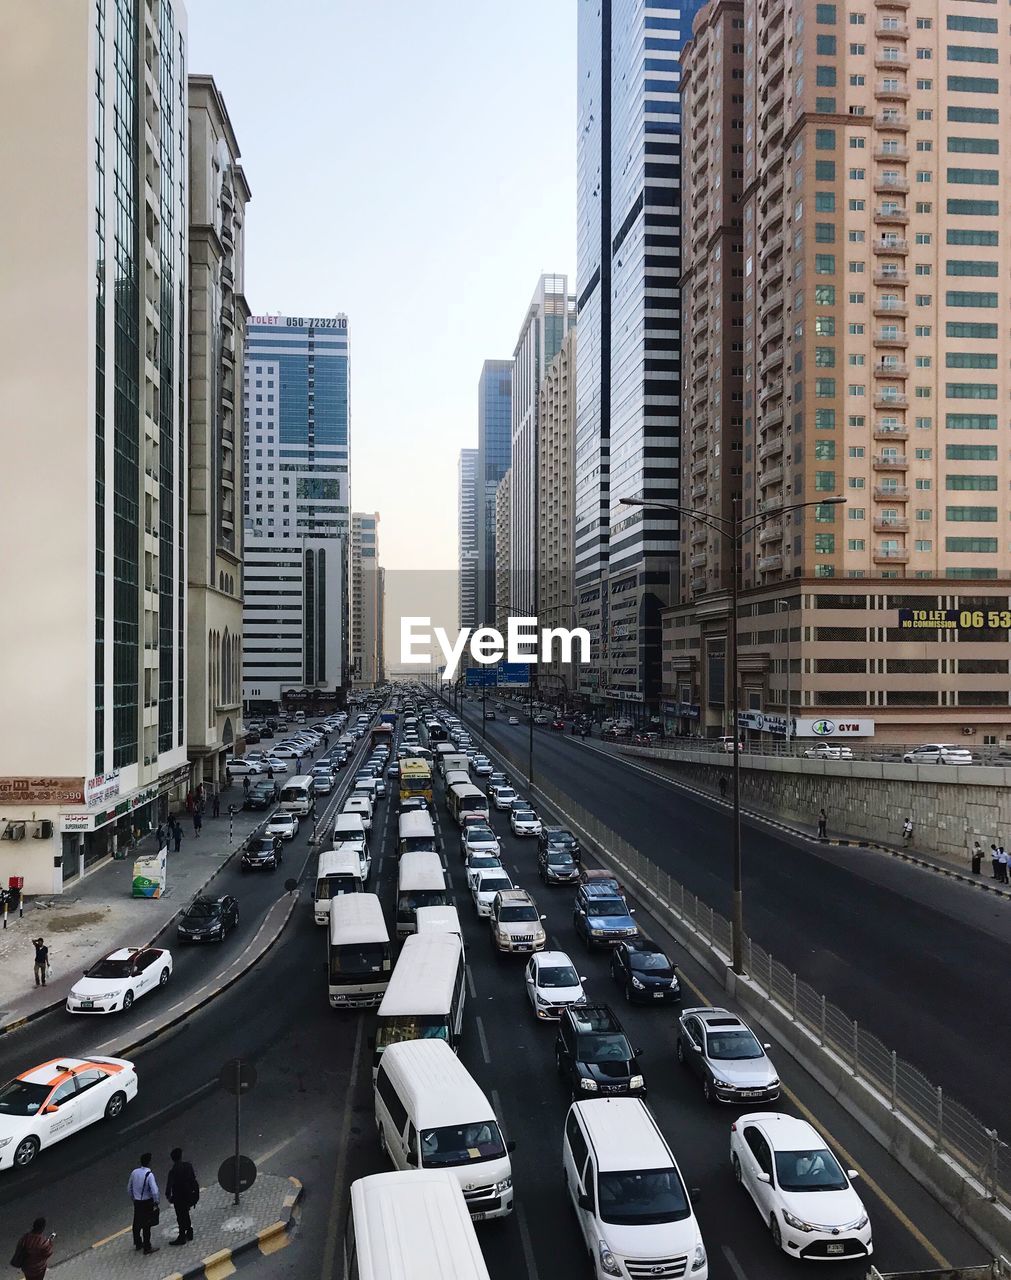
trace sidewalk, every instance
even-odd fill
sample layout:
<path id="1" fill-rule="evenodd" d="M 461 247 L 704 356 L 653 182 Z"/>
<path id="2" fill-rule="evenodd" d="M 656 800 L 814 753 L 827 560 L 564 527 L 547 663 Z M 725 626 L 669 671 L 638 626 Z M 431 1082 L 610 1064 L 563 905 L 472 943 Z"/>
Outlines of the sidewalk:
<path id="1" fill-rule="evenodd" d="M 298 1179 L 260 1174 L 251 1188 L 242 1194 L 240 1207 L 218 1186 L 202 1188 L 200 1202 L 192 1213 L 194 1241 L 180 1247 L 167 1247 L 177 1235 L 172 1207 L 163 1201 L 159 1226 L 152 1229 L 151 1238 L 160 1251 L 147 1256 L 134 1250 L 130 1225 L 94 1245 L 89 1249 L 49 1268 L 49 1274 L 64 1280 L 176 1280 L 205 1275 L 227 1276 L 233 1274 L 232 1258 L 254 1249 L 267 1256 L 283 1246 L 294 1219 L 303 1188 Z"/>
<path id="2" fill-rule="evenodd" d="M 134 857 L 139 853 L 156 852 L 154 834 L 146 836 L 125 860 L 110 861 L 57 896 L 36 896 L 26 900 L 23 918 L 10 913 L 7 930 L 0 930 L 0 1035 L 62 1003 L 84 969 L 114 948 L 149 945 L 181 909 L 207 884 L 245 839 L 268 815 L 264 812 L 238 810 L 234 817 L 230 844 L 227 804 L 241 805 L 243 796 L 241 785 L 223 793 L 223 817 L 205 817 L 200 837 L 195 837 L 189 815 L 179 815 L 184 834 L 179 853 L 168 852 L 166 889 L 158 899 L 133 898 L 132 889 Z M 42 936 L 49 947 L 51 967 L 46 987 L 33 987 L 33 949 L 30 939 Z"/>

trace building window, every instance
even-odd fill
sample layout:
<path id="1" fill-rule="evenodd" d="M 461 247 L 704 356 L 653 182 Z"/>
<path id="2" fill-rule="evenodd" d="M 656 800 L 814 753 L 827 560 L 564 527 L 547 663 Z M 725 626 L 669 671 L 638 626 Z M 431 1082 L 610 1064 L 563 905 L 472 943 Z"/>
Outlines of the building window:
<path id="1" fill-rule="evenodd" d="M 847 549 L 850 551 L 861 551 L 865 550 L 866 543 L 864 539 L 849 539 L 847 543 Z"/>

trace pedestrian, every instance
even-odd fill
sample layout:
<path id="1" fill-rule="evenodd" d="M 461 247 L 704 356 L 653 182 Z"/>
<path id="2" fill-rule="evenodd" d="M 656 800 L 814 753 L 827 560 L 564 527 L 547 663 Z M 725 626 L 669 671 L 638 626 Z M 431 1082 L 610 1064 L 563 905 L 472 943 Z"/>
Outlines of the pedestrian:
<path id="1" fill-rule="evenodd" d="M 56 1232 L 45 1234 L 46 1220 L 43 1216 L 34 1220 L 30 1231 L 21 1236 L 17 1242 L 11 1261 L 12 1266 L 21 1270 L 25 1280 L 44 1280 L 53 1249 Z"/>
<path id="2" fill-rule="evenodd" d="M 132 1226 L 134 1249 L 147 1255 L 157 1251 L 158 1246 L 151 1246 L 151 1227 L 158 1224 L 160 1213 L 160 1195 L 155 1177 L 150 1167 L 151 1153 L 142 1153 L 137 1167 L 131 1172 L 128 1182 L 128 1193 L 133 1204 L 134 1215 Z"/>
<path id="3" fill-rule="evenodd" d="M 908 847 L 911 841 L 913 830 L 913 823 L 911 817 L 907 817 L 904 822 L 902 830 L 903 846 Z"/>
<path id="4" fill-rule="evenodd" d="M 183 1160 L 183 1150 L 177 1146 L 169 1153 L 173 1163 L 166 1180 L 166 1198 L 174 1207 L 178 1229 L 178 1237 L 170 1242 L 171 1245 L 181 1245 L 194 1239 L 190 1211 L 199 1202 L 199 1185 L 192 1163 Z"/>
<path id="5" fill-rule="evenodd" d="M 726 777 L 727 776 L 721 775 L 719 782 L 719 787 L 721 798 L 725 798 L 726 796 L 728 784 Z"/>
<path id="6" fill-rule="evenodd" d="M 999 848 L 999 858 L 1000 882 L 1006 884 L 1011 880 L 1011 855 L 1002 844 Z"/>
<path id="7" fill-rule="evenodd" d="M 998 847 L 996 843 L 992 843 L 990 852 L 992 871 L 992 877 L 995 881 L 999 879 L 1000 871 L 1000 855 Z"/>
<path id="8" fill-rule="evenodd" d="M 250 781 L 248 775 L 243 779 L 243 786 L 244 796 L 248 796 L 250 788 Z"/>
<path id="9" fill-rule="evenodd" d="M 182 828 L 177 819 L 173 819 L 172 830 L 174 845 L 174 852 L 179 853 L 183 835 Z"/>
<path id="10" fill-rule="evenodd" d="M 296 755 L 296 772 L 300 773 L 302 764 L 302 759 L 301 755 Z"/>
<path id="11" fill-rule="evenodd" d="M 817 823 L 818 837 L 821 839 L 827 839 L 827 814 L 825 808 L 820 808 L 818 815 Z"/>
<path id="12" fill-rule="evenodd" d="M 979 875 L 980 871 L 983 854 L 983 850 L 978 840 L 975 840 L 971 855 L 971 867 L 973 875 Z"/>
<path id="13" fill-rule="evenodd" d="M 212 816 L 217 819 L 220 815 L 220 793 L 216 789 L 212 798 Z"/>
<path id="14" fill-rule="evenodd" d="M 233 777 L 232 772 L 230 767 L 226 767 L 225 774 L 226 782 L 226 786 L 229 790 L 232 785 Z"/>
<path id="15" fill-rule="evenodd" d="M 200 808 L 195 808 L 193 812 L 192 818 L 195 837 L 199 837 L 200 835 L 202 824 L 202 813 Z"/>
<path id="16" fill-rule="evenodd" d="M 269 765 L 267 771 L 267 776 L 268 780 L 273 781 L 274 776 L 273 767 Z"/>
<path id="17" fill-rule="evenodd" d="M 49 949 L 42 938 L 32 939 L 32 944 L 35 948 L 34 969 L 35 985 L 45 987 L 47 980 L 47 973 L 50 966 L 49 961 Z"/>
<path id="18" fill-rule="evenodd" d="M 192 790 L 188 790 L 185 801 L 186 807 L 188 812 L 192 812 L 194 807 L 195 799 L 194 794 Z"/>

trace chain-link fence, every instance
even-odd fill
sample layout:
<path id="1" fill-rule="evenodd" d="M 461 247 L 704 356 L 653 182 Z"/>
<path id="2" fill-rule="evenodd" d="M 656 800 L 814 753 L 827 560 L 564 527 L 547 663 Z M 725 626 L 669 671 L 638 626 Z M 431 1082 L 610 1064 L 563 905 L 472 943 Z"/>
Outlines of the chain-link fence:
<path id="1" fill-rule="evenodd" d="M 904 1116 L 928 1137 L 937 1152 L 947 1155 L 982 1186 L 986 1197 L 1011 1208 L 1011 1148 L 962 1104 L 927 1079 L 923 1074 L 754 941 L 744 937 L 744 958 L 747 975 L 783 1013 L 808 1030 L 821 1046 L 837 1055 L 857 1078 L 868 1084 L 886 1101 L 891 1110 Z M 726 964 L 732 960 L 732 931 L 730 922 L 555 785 L 537 780 L 533 788 L 607 854 L 609 861 L 643 888 L 657 914 L 673 917 Z M 520 771 L 528 762 L 506 746 L 495 744 L 497 751 Z"/>

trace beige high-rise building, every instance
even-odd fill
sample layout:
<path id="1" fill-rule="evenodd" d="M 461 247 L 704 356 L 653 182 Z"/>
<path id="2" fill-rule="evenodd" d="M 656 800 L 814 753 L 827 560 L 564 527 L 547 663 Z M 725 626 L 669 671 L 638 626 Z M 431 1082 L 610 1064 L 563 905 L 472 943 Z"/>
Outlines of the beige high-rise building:
<path id="1" fill-rule="evenodd" d="M 998 443 L 1011 383 L 1011 295 L 997 283 L 1008 275 L 1006 245 L 999 234 L 1009 172 L 999 157 L 1000 103 L 1008 97 L 1011 30 L 983 0 L 940 6 L 909 0 L 813 4 L 792 0 L 744 0 L 743 10 L 724 1 L 701 10 L 684 63 L 685 191 L 693 212 L 686 241 L 691 303 L 683 339 L 685 459 L 691 470 L 687 504 L 730 517 L 730 497 L 738 491 L 746 528 L 741 560 L 741 704 L 752 722 L 785 711 L 809 720 L 860 721 L 880 739 L 964 741 L 971 747 L 1006 737 L 1009 700 L 1008 642 L 1009 510 L 996 499 L 1011 483 L 1011 454 Z M 665 715 L 680 728 L 717 733 L 726 724 L 727 558 L 725 541 L 689 522 L 679 605 L 665 623 Z M 847 503 L 782 514 L 787 506 L 836 494 Z M 733 418 L 742 417 L 741 454 L 734 452 Z M 732 369 L 742 365 L 739 408 L 725 402 L 739 390 Z M 727 216 L 739 198 L 741 227 Z M 946 612 L 915 620 L 908 610 Z"/>
<path id="2" fill-rule="evenodd" d="M 492 623 L 504 633 L 510 613 L 512 580 L 510 544 L 512 472 L 510 467 L 501 479 L 496 490 L 495 503 L 495 617 Z"/>
<path id="3" fill-rule="evenodd" d="M 190 270 L 189 275 L 189 488 L 187 688 L 188 753 L 194 765 L 193 783 L 224 781 L 224 757 L 241 731 L 242 545 L 241 476 L 236 462 L 242 458 L 242 421 L 241 406 L 244 333 L 249 311 L 244 294 L 244 250 L 245 208 L 251 194 L 239 161 L 238 145 L 224 102 L 211 76 L 188 77 Z"/>
<path id="4" fill-rule="evenodd" d="M 381 599 L 384 584 L 378 561 L 378 539 L 379 513 L 353 513 L 351 545 L 351 649 L 353 684 L 355 688 L 373 688 L 381 679 L 382 628 L 383 606 Z"/>
<path id="5" fill-rule="evenodd" d="M 538 589 L 537 616 L 540 627 L 574 627 L 574 461 L 576 330 L 575 326 L 569 328 L 558 352 L 547 369 L 539 390 L 538 485 Z M 542 693 L 562 696 L 576 688 L 575 671 L 556 656 L 551 663 L 538 665 L 538 684 Z"/>

